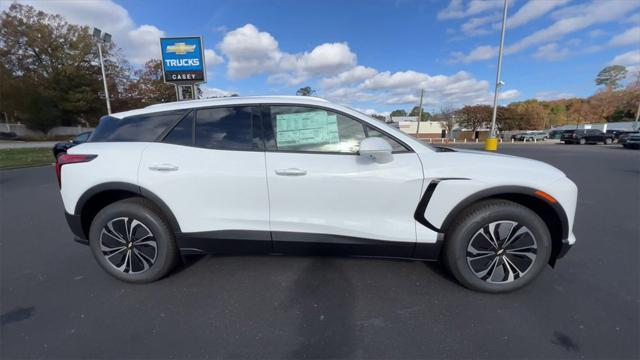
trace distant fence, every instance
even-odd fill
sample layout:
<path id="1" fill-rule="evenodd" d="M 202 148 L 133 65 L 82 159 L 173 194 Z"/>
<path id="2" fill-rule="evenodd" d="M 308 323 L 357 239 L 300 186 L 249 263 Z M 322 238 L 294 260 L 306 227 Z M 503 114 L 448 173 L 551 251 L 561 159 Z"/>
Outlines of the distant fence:
<path id="1" fill-rule="evenodd" d="M 55 127 L 50 130 L 46 133 L 41 131 L 33 130 L 28 128 L 23 124 L 12 124 L 0 123 L 0 132 L 7 133 L 14 133 L 16 137 L 23 138 L 45 136 L 45 135 L 54 136 L 73 136 L 79 134 L 83 132 L 95 130 L 93 128 L 78 126 L 65 126 Z"/>

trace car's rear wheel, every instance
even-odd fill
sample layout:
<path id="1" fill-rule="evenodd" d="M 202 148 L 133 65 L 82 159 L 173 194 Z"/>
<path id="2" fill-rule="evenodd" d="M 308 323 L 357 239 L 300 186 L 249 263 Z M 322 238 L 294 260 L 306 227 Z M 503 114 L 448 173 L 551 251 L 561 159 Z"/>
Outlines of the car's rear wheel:
<path id="1" fill-rule="evenodd" d="M 151 282 L 159 279 L 168 273 L 174 266 L 178 259 L 174 236 L 163 216 L 151 202 L 141 198 L 130 198 L 113 203 L 101 210 L 93 220 L 90 231 L 90 247 L 95 258 L 101 267 L 111 275 L 123 281 L 140 283 Z"/>
<path id="2" fill-rule="evenodd" d="M 586 140 L 585 138 L 581 138 L 579 141 L 579 144 L 583 145 L 586 144 Z"/>
<path id="3" fill-rule="evenodd" d="M 445 240 L 444 263 L 459 282 L 466 287 L 475 290 L 495 293 L 512 291 L 528 284 L 537 276 L 548 262 L 551 252 L 551 240 L 549 232 L 543 220 L 532 210 L 511 201 L 495 199 L 483 201 L 473 205 L 467 209 L 457 218 Z"/>

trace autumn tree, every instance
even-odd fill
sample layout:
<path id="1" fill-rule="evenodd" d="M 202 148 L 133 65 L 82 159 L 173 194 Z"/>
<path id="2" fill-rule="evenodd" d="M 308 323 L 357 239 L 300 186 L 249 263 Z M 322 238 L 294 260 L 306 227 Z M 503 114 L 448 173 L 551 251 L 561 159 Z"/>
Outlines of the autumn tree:
<path id="1" fill-rule="evenodd" d="M 0 15 L 0 57 L 2 61 L 0 68 L 0 76 L 3 80 L 0 85 L 1 111 L 5 112 L 11 120 L 24 122 L 30 128 L 46 132 L 53 127 L 61 125 L 73 125 L 80 123 L 95 122 L 100 115 L 106 112 L 106 105 L 99 95 L 102 91 L 96 47 L 88 28 L 67 23 L 61 16 L 48 14 L 27 5 L 14 3 Z M 127 77 L 127 72 L 113 54 L 114 44 L 110 44 L 104 48 L 105 61 L 110 77 L 110 89 L 118 96 L 118 89 L 123 89 L 115 82 Z"/>
<path id="2" fill-rule="evenodd" d="M 161 60 L 153 59 L 146 62 L 143 68 L 135 71 L 134 74 L 136 79 L 130 82 L 127 89 L 128 100 L 126 106 L 130 108 L 141 107 L 147 106 L 152 104 L 176 101 L 176 91 L 173 85 L 165 83 L 163 77 Z"/>
<path id="3" fill-rule="evenodd" d="M 461 127 L 469 129 L 475 131 L 485 126 L 490 123 L 492 114 L 492 107 L 488 105 L 474 105 L 470 106 L 468 105 L 457 111 L 456 115 L 458 119 L 458 123 Z"/>
<path id="4" fill-rule="evenodd" d="M 604 85 L 607 90 L 611 90 L 616 89 L 620 87 L 620 82 L 625 78 L 627 74 L 627 70 L 624 66 L 620 65 L 611 65 L 602 69 L 597 75 L 595 79 L 595 84 L 598 86 Z"/>

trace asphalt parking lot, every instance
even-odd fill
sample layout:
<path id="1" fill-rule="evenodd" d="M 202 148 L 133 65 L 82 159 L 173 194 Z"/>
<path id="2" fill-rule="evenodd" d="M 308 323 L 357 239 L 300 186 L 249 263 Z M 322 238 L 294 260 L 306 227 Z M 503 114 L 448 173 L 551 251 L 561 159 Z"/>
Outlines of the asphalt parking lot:
<path id="1" fill-rule="evenodd" d="M 111 278 L 96 265 L 87 247 L 74 243 L 64 220 L 63 209 L 52 166 L 0 171 L 1 332 L 0 358 L 348 358 L 639 358 L 640 350 L 640 151 L 625 150 L 618 146 L 576 146 L 558 145 L 501 145 L 500 152 L 546 161 L 564 171 L 578 186 L 580 192 L 574 232 L 579 242 L 554 269 L 547 268 L 536 282 L 520 291 L 503 295 L 488 295 L 465 290 L 449 277 L 437 263 L 316 257 L 203 257 L 190 261 L 164 280 L 148 285 L 130 285 Z M 480 144 L 457 147 L 481 148 Z"/>

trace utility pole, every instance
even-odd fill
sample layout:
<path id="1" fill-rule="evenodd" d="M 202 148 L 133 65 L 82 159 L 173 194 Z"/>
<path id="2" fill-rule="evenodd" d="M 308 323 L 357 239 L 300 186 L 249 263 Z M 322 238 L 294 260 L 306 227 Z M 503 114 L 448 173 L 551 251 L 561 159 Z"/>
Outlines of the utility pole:
<path id="1" fill-rule="evenodd" d="M 639 129 L 639 125 L 640 113 L 640 102 L 638 108 L 638 109 L 636 113 L 635 122 L 634 120 L 633 130 L 636 131 Z"/>
<path id="2" fill-rule="evenodd" d="M 417 121 L 416 139 L 419 139 L 419 133 L 421 118 L 422 114 L 422 110 L 423 98 L 424 89 L 421 89 L 421 93 L 419 107 L 419 113 Z"/>
<path id="3" fill-rule="evenodd" d="M 102 52 L 102 42 L 109 43 L 111 39 L 111 35 L 105 32 L 102 36 L 101 30 L 95 27 L 93 31 L 93 36 L 97 41 L 99 55 L 99 59 L 101 68 L 103 84 L 104 88 L 107 110 L 108 114 L 111 114 L 111 111 L 109 95 L 106 76 L 105 71 Z"/>
<path id="4" fill-rule="evenodd" d="M 503 54 L 504 40 L 506 28 L 507 12 L 507 8 L 508 0 L 504 0 L 504 2 L 501 35 L 498 58 L 498 62 L 494 95 L 492 119 L 489 138 L 485 142 L 485 150 L 493 151 L 497 150 L 496 123 L 498 101 L 499 91 L 502 85 L 504 84 L 501 79 L 502 62 Z"/>

